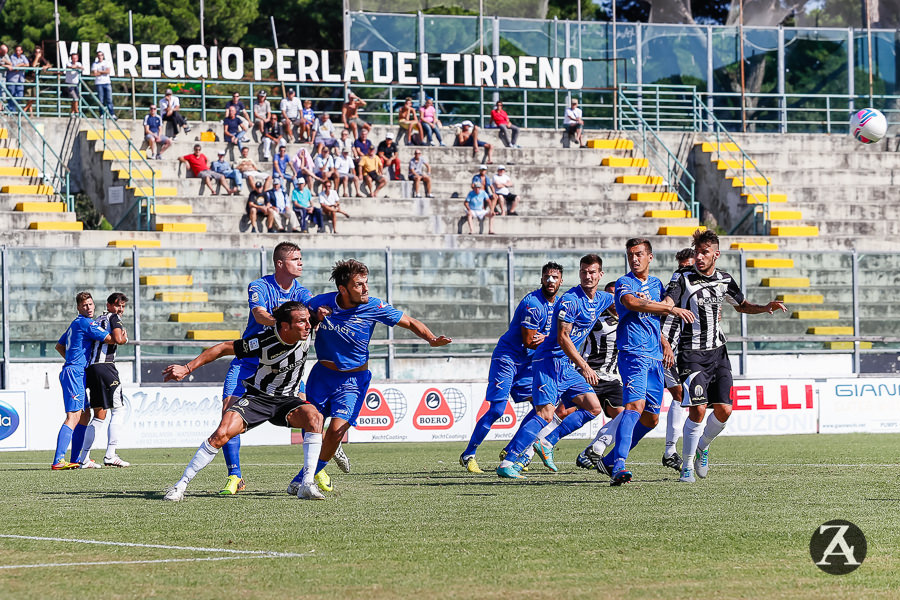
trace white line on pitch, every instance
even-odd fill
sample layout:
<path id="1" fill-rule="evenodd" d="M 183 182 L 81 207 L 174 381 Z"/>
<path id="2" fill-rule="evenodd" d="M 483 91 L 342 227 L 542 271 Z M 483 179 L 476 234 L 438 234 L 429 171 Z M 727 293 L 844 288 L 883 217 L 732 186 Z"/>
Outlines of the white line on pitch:
<path id="1" fill-rule="evenodd" d="M 21 569 L 36 568 L 59 567 L 82 566 L 126 565 L 137 564 L 145 564 L 166 563 L 191 562 L 237 560 L 241 560 L 263 558 L 277 558 L 277 556 L 230 556 L 226 557 L 206 557 L 165 559 L 147 560 L 121 561 L 83 562 L 10 565 L 0 566 L 0 569 Z"/>
<path id="2" fill-rule="evenodd" d="M 80 539 L 29 536 L 10 534 L 0 534 L 0 538 L 77 543 L 123 547 L 131 547 L 178 550 L 206 552 L 218 552 L 242 555 L 251 555 L 273 557 L 305 557 L 311 553 L 289 553 L 261 550 L 244 550 L 202 547 L 189 547 L 168 545 L 105 541 Z"/>

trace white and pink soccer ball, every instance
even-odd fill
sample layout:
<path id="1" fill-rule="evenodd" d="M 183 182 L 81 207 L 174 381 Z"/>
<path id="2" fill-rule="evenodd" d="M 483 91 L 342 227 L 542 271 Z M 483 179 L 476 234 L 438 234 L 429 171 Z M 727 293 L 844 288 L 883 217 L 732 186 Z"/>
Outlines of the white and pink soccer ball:
<path id="1" fill-rule="evenodd" d="M 872 108 L 865 108 L 853 114 L 850 121 L 850 130 L 852 135 L 860 142 L 866 144 L 871 144 L 877 142 L 883 138 L 887 130 L 887 121 L 884 115 L 879 110 Z"/>

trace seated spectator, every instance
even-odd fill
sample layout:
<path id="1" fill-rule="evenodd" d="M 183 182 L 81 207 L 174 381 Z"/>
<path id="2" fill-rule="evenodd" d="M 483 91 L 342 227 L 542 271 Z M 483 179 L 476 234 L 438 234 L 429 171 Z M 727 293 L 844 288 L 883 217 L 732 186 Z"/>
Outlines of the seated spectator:
<path id="1" fill-rule="evenodd" d="M 283 133 L 283 128 L 278 119 L 277 113 L 272 112 L 270 115 L 269 121 L 265 124 L 263 142 L 263 154 L 264 160 L 270 160 L 272 156 L 271 148 L 274 143 L 276 147 L 285 146 L 286 142 Z"/>
<path id="2" fill-rule="evenodd" d="M 49 61 L 44 57 L 43 50 L 39 45 L 34 50 L 34 54 L 32 59 L 30 65 L 34 70 L 28 73 L 27 78 L 29 83 L 25 91 L 25 93 L 28 98 L 24 109 L 26 113 L 31 114 L 33 105 L 37 96 L 37 90 L 36 90 L 38 78 L 40 73 L 47 70 L 51 65 Z"/>
<path id="3" fill-rule="evenodd" d="M 424 145 L 425 135 L 413 104 L 413 98 L 407 97 L 403 105 L 399 110 L 398 115 L 400 128 L 405 132 L 407 145 Z"/>
<path id="4" fill-rule="evenodd" d="M 329 151 L 325 146 L 321 146 L 321 150 L 317 153 L 313 159 L 313 163 L 315 168 L 314 173 L 316 177 L 319 181 L 332 181 L 334 187 L 337 186 L 339 179 L 337 171 L 335 167 L 335 162 Z"/>
<path id="5" fill-rule="evenodd" d="M 267 221 L 271 220 L 274 221 L 274 215 L 269 219 L 269 213 L 271 209 L 267 203 L 266 195 L 263 189 L 263 182 L 258 182 L 254 188 L 250 191 L 246 209 L 252 232 L 257 232 L 257 216 L 265 216 Z"/>
<path id="6" fill-rule="evenodd" d="M 337 151 L 336 155 L 340 156 L 346 149 L 351 160 L 353 156 L 353 150 L 354 140 L 350 137 L 350 133 L 348 129 L 344 128 L 341 132 L 336 149 Z"/>
<path id="7" fill-rule="evenodd" d="M 302 142 L 301 133 L 302 107 L 300 101 L 296 96 L 296 91 L 292 88 L 288 88 L 286 98 L 282 99 L 279 106 L 283 125 L 285 129 L 287 139 Z"/>
<path id="8" fill-rule="evenodd" d="M 240 192 L 243 184 L 243 174 L 238 169 L 233 169 L 225 157 L 226 152 L 223 150 L 219 150 L 217 156 L 217 160 L 213 162 L 211 166 L 213 171 L 222 175 L 233 182 L 234 186 L 235 194 Z"/>
<path id="9" fill-rule="evenodd" d="M 312 158 L 305 148 L 301 148 L 291 160 L 291 165 L 298 179 L 305 179 L 308 186 L 312 187 L 313 181 L 318 182 L 323 181 L 315 174 L 316 168 Z"/>
<path id="10" fill-rule="evenodd" d="M 574 137 L 579 147 L 583 147 L 582 134 L 584 123 L 582 117 L 582 111 L 578 106 L 578 100 L 573 98 L 571 102 L 571 106 L 565 110 L 563 123 L 565 129 L 563 146 L 568 147 L 570 138 Z"/>
<path id="11" fill-rule="evenodd" d="M 248 125 L 247 127 L 249 130 L 249 124 L 253 122 L 248 113 L 245 105 L 242 101 L 238 92 L 234 92 L 232 95 L 232 99 L 227 102 L 225 106 L 226 114 L 229 108 L 234 108 L 236 116 L 245 120 Z"/>
<path id="12" fill-rule="evenodd" d="M 479 148 L 484 148 L 484 153 L 482 161 L 492 165 L 492 144 L 478 140 L 478 127 L 474 125 L 471 121 L 466 120 L 461 123 L 460 131 L 456 136 L 454 145 L 460 147 L 472 147 L 472 152 L 473 156 L 477 156 Z"/>
<path id="13" fill-rule="evenodd" d="M 308 232 L 308 220 L 318 226 L 318 232 L 322 234 L 325 230 L 322 212 L 320 208 L 312 205 L 312 196 L 304 178 L 299 178 L 298 185 L 291 193 L 292 208 L 299 222 L 301 232 L 304 233 Z"/>
<path id="14" fill-rule="evenodd" d="M 272 173 L 273 181 L 282 180 L 285 186 L 284 189 L 287 189 L 286 184 L 289 181 L 293 182 L 296 186 L 297 172 L 294 170 L 294 176 L 289 176 L 288 171 L 289 166 L 292 170 L 291 159 L 286 155 L 287 148 L 284 146 L 279 146 L 278 153 L 273 160 L 273 171 Z"/>
<path id="15" fill-rule="evenodd" d="M 191 129 L 187 121 L 180 113 L 180 100 L 175 96 L 170 88 L 166 88 L 164 97 L 160 100 L 159 105 L 160 112 L 163 120 L 167 125 L 166 133 L 168 137 L 175 140 L 180 127 L 184 133 L 188 133 Z"/>
<path id="16" fill-rule="evenodd" d="M 474 175 L 472 179 L 472 183 L 478 182 L 481 188 L 487 196 L 491 210 L 496 214 L 502 214 L 502 208 L 498 207 L 498 198 L 496 194 L 493 179 L 487 172 L 487 165 L 481 165 L 478 174 Z"/>
<path id="17" fill-rule="evenodd" d="M 340 208 L 340 200 L 336 192 L 332 188 L 332 184 L 330 180 L 324 180 L 322 189 L 319 194 L 319 201 L 323 214 L 324 220 L 330 220 L 332 227 L 332 232 L 337 234 L 336 223 L 336 218 L 337 214 L 341 214 L 348 218 L 351 216 Z"/>
<path id="18" fill-rule="evenodd" d="M 361 178 L 367 190 L 367 197 L 377 197 L 377 193 L 386 185 L 386 180 L 383 174 L 383 164 L 380 158 L 376 155 L 376 151 L 375 147 L 370 145 L 368 155 L 363 157 L 360 161 L 359 168 L 361 174 Z"/>
<path id="19" fill-rule="evenodd" d="M 264 138 L 266 125 L 269 121 L 272 114 L 270 102 L 266 98 L 267 94 L 265 90 L 260 90 L 257 94 L 257 101 L 253 104 L 254 134 L 254 139 L 260 139 Z"/>
<path id="20" fill-rule="evenodd" d="M 414 152 L 414 158 L 410 160 L 409 165 L 408 177 L 413 183 L 413 197 L 417 198 L 421 197 L 418 190 L 420 181 L 424 184 L 425 197 L 432 198 L 434 197 L 431 191 L 431 179 L 430 175 L 431 171 L 427 160 L 423 158 L 421 150 L 416 149 Z"/>
<path id="21" fill-rule="evenodd" d="M 518 196 L 509 189 L 513 186 L 513 182 L 507 173 L 504 165 L 498 165 L 497 172 L 493 179 L 493 185 L 496 193 L 500 200 L 497 203 L 500 208 L 500 213 L 502 216 L 505 204 L 506 214 L 512 216 L 518 216 L 516 210 L 518 202 Z"/>
<path id="22" fill-rule="evenodd" d="M 382 162 L 382 166 L 387 168 L 392 180 L 404 180 L 400 170 L 401 166 L 399 155 L 399 148 L 394 141 L 394 135 L 388 131 L 385 139 L 377 146 L 377 154 Z"/>
<path id="23" fill-rule="evenodd" d="M 241 172 L 242 176 L 247 178 L 248 184 L 251 190 L 255 190 L 259 185 L 263 185 L 262 189 L 267 190 L 271 188 L 272 182 L 272 177 L 268 174 L 262 172 L 254 161 L 249 156 L 249 148 L 245 146 L 241 151 L 241 159 L 238 163 L 236 169 Z"/>
<path id="24" fill-rule="evenodd" d="M 292 232 L 298 230 L 299 226 L 297 218 L 282 188 L 282 181 L 276 177 L 273 181 L 273 188 L 266 193 L 266 200 L 269 207 L 267 227 L 269 232 L 273 232 L 273 222 L 278 232 Z"/>
<path id="25" fill-rule="evenodd" d="M 301 141 L 312 142 L 315 136 L 315 132 L 314 128 L 316 120 L 315 114 L 312 108 L 312 101 L 308 99 L 303 102 L 302 121 L 301 125 L 303 137 Z"/>
<path id="26" fill-rule="evenodd" d="M 467 195 L 464 201 L 464 205 L 470 234 L 474 233 L 474 219 L 482 220 L 487 218 L 489 226 L 488 234 L 494 234 L 493 227 L 493 211 L 488 204 L 488 197 L 482 188 L 480 182 L 474 181 L 472 184 L 472 190 Z"/>
<path id="27" fill-rule="evenodd" d="M 145 116 L 143 122 L 145 139 L 149 146 L 151 152 L 150 157 L 157 159 L 161 159 L 161 154 L 170 147 L 172 143 L 169 138 L 161 134 L 161 129 L 162 121 L 157 113 L 157 107 L 154 105 L 149 105 L 149 114 Z"/>
<path id="28" fill-rule="evenodd" d="M 65 82 L 66 86 L 63 92 L 63 96 L 71 98 L 71 114 L 78 114 L 79 110 L 80 90 L 79 92 L 80 81 L 83 69 L 83 65 L 79 59 L 79 53 L 73 52 L 65 66 Z"/>
<path id="29" fill-rule="evenodd" d="M 229 106 L 226 110 L 226 114 L 223 120 L 224 138 L 226 145 L 226 151 L 229 151 L 231 160 L 234 160 L 234 147 L 237 146 L 241 154 L 243 150 L 246 132 L 248 125 L 241 117 L 237 116 L 236 106 Z"/>
<path id="30" fill-rule="evenodd" d="M 512 124 L 506 111 L 504 110 L 502 101 L 498 101 L 491 113 L 491 120 L 499 129 L 499 136 L 504 146 L 514 148 L 520 148 L 517 144 L 517 140 L 519 133 L 519 128 Z"/>
<path id="31" fill-rule="evenodd" d="M 193 149 L 193 153 L 178 158 L 181 163 L 187 164 L 195 177 L 199 177 L 213 195 L 219 195 L 212 185 L 213 178 L 225 188 L 227 194 L 232 194 L 240 192 L 236 189 L 232 190 L 224 176 L 220 173 L 211 170 L 207 157 L 201 153 L 201 146 L 197 143 Z"/>
<path id="32" fill-rule="evenodd" d="M 374 148 L 373 143 L 368 138 L 368 130 L 363 129 L 360 133 L 360 137 L 353 143 L 352 157 L 357 168 L 357 173 L 360 180 L 363 178 L 363 172 L 359 169 L 360 162 L 363 158 L 369 155 L 369 151 Z"/>
<path id="33" fill-rule="evenodd" d="M 336 189 L 340 194 L 341 186 L 343 186 L 344 192 L 341 196 L 350 197 L 350 184 L 352 183 L 356 197 L 363 197 L 360 193 L 358 181 L 355 171 L 355 166 L 347 148 L 343 148 L 339 157 L 334 160 L 334 166 L 337 173 L 337 184 Z"/>
<path id="34" fill-rule="evenodd" d="M 426 97 L 425 106 L 420 109 L 420 122 L 425 133 L 426 137 L 426 144 L 431 146 L 436 145 L 433 140 L 433 136 L 437 138 L 437 142 L 441 146 L 445 146 L 442 140 L 440 129 L 442 125 L 437 116 L 437 114 L 432 97 Z"/>
<path id="35" fill-rule="evenodd" d="M 354 139 L 358 138 L 361 131 L 371 129 L 371 125 L 360 118 L 359 113 L 360 108 L 366 106 L 366 102 L 361 99 L 353 92 L 349 92 L 347 101 L 342 108 L 342 122 L 345 128 L 350 130 Z"/>
<path id="36" fill-rule="evenodd" d="M 320 153 L 324 146 L 330 150 L 337 147 L 338 141 L 335 135 L 335 129 L 328 113 L 322 113 L 319 119 L 315 122 L 314 127 L 315 136 L 314 141 L 316 154 Z"/>

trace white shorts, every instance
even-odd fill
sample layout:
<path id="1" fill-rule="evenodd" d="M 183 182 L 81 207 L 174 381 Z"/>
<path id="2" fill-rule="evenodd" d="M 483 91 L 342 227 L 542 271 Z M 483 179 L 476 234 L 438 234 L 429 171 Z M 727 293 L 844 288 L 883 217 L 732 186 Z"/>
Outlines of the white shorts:
<path id="1" fill-rule="evenodd" d="M 482 219 L 488 214 L 489 210 L 487 209 L 470 209 L 470 210 L 475 217 L 479 219 Z"/>

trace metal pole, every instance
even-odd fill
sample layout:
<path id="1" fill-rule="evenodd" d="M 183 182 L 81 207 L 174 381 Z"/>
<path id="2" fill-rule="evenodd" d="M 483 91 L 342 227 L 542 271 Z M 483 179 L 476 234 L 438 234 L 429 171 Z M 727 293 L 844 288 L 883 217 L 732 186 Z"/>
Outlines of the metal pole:
<path id="1" fill-rule="evenodd" d="M 616 8 L 617 0 L 612 0 L 612 46 L 613 86 L 614 90 L 613 95 L 614 125 L 614 129 L 619 129 L 620 125 L 619 119 L 618 98 L 618 82 L 617 73 L 618 69 L 617 54 L 617 31 L 616 20 L 617 22 Z"/>
<path id="2" fill-rule="evenodd" d="M 512 321 L 516 306 L 515 299 L 514 276 L 514 253 L 512 247 L 508 247 L 507 254 L 507 268 L 508 308 L 508 321 Z"/>
<path id="3" fill-rule="evenodd" d="M 778 31 L 777 67 L 778 73 L 777 91 L 779 95 L 780 115 L 780 133 L 787 133 L 787 104 L 785 92 L 785 60 L 784 37 L 784 31 L 783 27 L 779 26 Z"/>
<path id="4" fill-rule="evenodd" d="M 2 272 L 2 338 L 3 358 L 2 381 L 0 381 L 4 390 L 10 388 L 9 377 L 10 345 L 9 337 L 10 333 L 9 299 L 8 250 L 6 246 L 0 247 L 0 260 Z"/>
<path id="5" fill-rule="evenodd" d="M 131 82 L 131 95 L 132 115 L 132 119 L 137 120 L 137 109 L 135 95 L 135 80 L 133 74 L 130 78 Z M 129 44 L 134 45 L 133 28 L 133 13 L 130 9 L 128 12 L 129 36 Z"/>
<path id="6" fill-rule="evenodd" d="M 739 32 L 740 54 L 741 97 L 741 112 L 742 132 L 746 132 L 746 121 L 745 98 L 745 76 L 744 53 L 743 15 L 743 0 L 740 0 L 739 5 Z"/>
<path id="7" fill-rule="evenodd" d="M 392 281 L 392 253 L 390 247 L 385 247 L 385 272 L 386 300 L 388 304 L 392 304 L 393 300 Z M 393 342 L 394 338 L 394 327 L 388 327 L 388 354 L 385 374 L 387 379 L 390 379 L 394 371 L 395 350 Z"/>
<path id="8" fill-rule="evenodd" d="M 741 375 L 746 376 L 747 372 L 748 344 L 747 340 L 748 330 L 748 323 L 747 314 L 741 312 L 740 319 L 740 328 L 742 340 L 741 343 L 741 354 L 740 365 Z M 742 248 L 740 251 L 740 267 L 741 287 L 746 290 L 747 284 L 747 272 L 745 252 Z"/>
<path id="9" fill-rule="evenodd" d="M 265 247 L 260 246 L 260 278 L 265 277 L 266 273 L 266 254 Z"/>
<path id="10" fill-rule="evenodd" d="M 200 19 L 200 45 L 205 47 L 205 35 L 204 22 L 205 4 L 205 0 L 200 0 L 200 11 L 199 15 Z"/>
<path id="11" fill-rule="evenodd" d="M 134 317 L 134 342 L 141 342 L 141 326 L 140 283 L 139 250 L 136 246 L 132 246 L 132 253 L 133 269 L 132 292 L 133 300 L 132 304 Z M 133 374 L 135 383 L 140 386 L 142 379 L 142 371 L 141 348 L 141 344 L 134 344 L 134 367 Z"/>
<path id="12" fill-rule="evenodd" d="M 866 21 L 867 43 L 868 67 L 869 104 L 871 107 L 873 103 L 873 70 L 872 47 L 871 22 L 870 0 L 865 0 Z"/>
<path id="13" fill-rule="evenodd" d="M 349 5 L 349 0 L 342 0 L 343 24 L 343 41 L 344 61 L 346 65 L 346 57 L 351 48 L 351 25 Z M 344 90 L 344 96 L 345 102 L 349 97 L 349 82 L 345 80 L 343 84 Z"/>
<path id="14" fill-rule="evenodd" d="M 860 337 L 860 317 L 859 313 L 860 309 L 859 300 L 859 276 L 858 255 L 856 250 L 853 250 L 851 258 L 852 262 L 852 292 L 853 314 L 853 322 L 854 338 Z M 860 340 L 854 339 L 854 373 L 858 375 L 860 372 Z"/>

